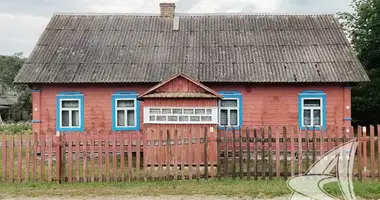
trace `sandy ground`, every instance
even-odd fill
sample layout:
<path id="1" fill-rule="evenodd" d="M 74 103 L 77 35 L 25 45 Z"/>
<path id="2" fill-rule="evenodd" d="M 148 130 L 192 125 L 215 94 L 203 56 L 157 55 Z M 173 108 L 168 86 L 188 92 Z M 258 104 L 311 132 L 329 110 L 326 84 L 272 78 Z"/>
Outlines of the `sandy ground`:
<path id="1" fill-rule="evenodd" d="M 40 197 L 27 197 L 23 196 L 17 197 L 4 196 L 0 196 L 0 199 L 13 200 L 35 200 L 39 199 L 54 200 L 68 200 L 66 199 L 75 200 L 119 200 L 123 199 L 134 200 L 243 200 L 262 199 L 266 200 L 264 199 L 270 200 L 268 199 L 277 200 L 284 200 L 288 199 L 288 196 L 279 197 L 273 198 L 263 198 L 241 197 L 237 197 L 217 196 L 195 195 L 188 196 L 184 195 L 176 195 L 168 196 L 170 195 L 158 196 L 132 196 L 126 195 L 128 196 L 123 196 L 101 197 L 93 197 L 89 196 L 77 197 L 48 197 L 44 196 Z"/>

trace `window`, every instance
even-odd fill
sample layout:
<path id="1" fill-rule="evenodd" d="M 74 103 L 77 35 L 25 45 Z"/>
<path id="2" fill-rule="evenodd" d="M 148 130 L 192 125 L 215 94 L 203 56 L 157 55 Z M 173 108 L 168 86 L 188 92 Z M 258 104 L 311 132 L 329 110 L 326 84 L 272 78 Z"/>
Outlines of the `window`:
<path id="1" fill-rule="evenodd" d="M 242 95 L 238 92 L 233 91 L 229 92 L 230 91 L 226 91 L 224 92 L 220 92 L 220 93 L 224 98 L 219 101 L 219 124 L 222 128 L 226 126 L 229 127 L 240 127 L 242 124 Z"/>
<path id="2" fill-rule="evenodd" d="M 113 108 L 112 116 L 113 131 L 132 130 L 139 130 L 140 126 L 139 113 L 140 106 L 139 108 L 139 102 L 137 99 L 137 93 L 135 92 L 121 92 L 113 94 L 112 99 L 112 110 Z"/>
<path id="3" fill-rule="evenodd" d="M 57 95 L 57 131 L 83 131 L 84 125 L 83 99 L 83 95 L 81 93 L 75 92 L 62 92 Z"/>
<path id="4" fill-rule="evenodd" d="M 177 108 L 179 107 L 171 108 L 149 107 L 144 107 L 144 123 L 149 123 L 172 124 L 217 124 L 217 108 Z"/>
<path id="5" fill-rule="evenodd" d="M 320 91 L 304 91 L 299 94 L 299 125 L 302 130 L 316 128 L 314 129 L 318 130 L 325 127 L 326 123 L 325 121 L 326 119 L 325 93 L 324 93 Z"/>

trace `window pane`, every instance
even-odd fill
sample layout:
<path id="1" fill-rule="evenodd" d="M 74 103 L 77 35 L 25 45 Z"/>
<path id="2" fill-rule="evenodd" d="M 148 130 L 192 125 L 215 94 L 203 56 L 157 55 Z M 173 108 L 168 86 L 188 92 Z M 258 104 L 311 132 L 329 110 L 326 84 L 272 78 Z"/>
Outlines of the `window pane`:
<path id="1" fill-rule="evenodd" d="M 133 110 L 128 110 L 127 113 L 127 126 L 135 126 L 135 111 Z"/>
<path id="2" fill-rule="evenodd" d="M 162 109 L 162 114 L 171 114 L 171 109 Z"/>
<path id="3" fill-rule="evenodd" d="M 207 115 L 211 115 L 212 113 L 212 109 L 207 109 Z"/>
<path id="4" fill-rule="evenodd" d="M 117 107 L 121 108 L 122 107 L 134 107 L 134 100 L 117 100 Z"/>
<path id="5" fill-rule="evenodd" d="M 190 121 L 200 121 L 200 117 L 198 116 L 190 116 Z"/>
<path id="6" fill-rule="evenodd" d="M 155 116 L 150 116 L 150 121 L 155 121 Z"/>
<path id="7" fill-rule="evenodd" d="M 117 113 L 117 126 L 125 126 L 125 111 L 123 110 L 118 110 Z"/>
<path id="8" fill-rule="evenodd" d="M 72 126 L 79 126 L 79 111 L 78 110 L 74 110 L 73 112 L 72 110 Z"/>
<path id="9" fill-rule="evenodd" d="M 205 114 L 205 112 L 206 114 L 205 109 L 195 109 L 195 114 Z"/>
<path id="10" fill-rule="evenodd" d="M 304 107 L 320 107 L 320 100 L 318 99 L 308 99 L 304 100 Z"/>
<path id="11" fill-rule="evenodd" d="M 230 125 L 238 125 L 238 115 L 237 110 L 230 110 Z"/>
<path id="12" fill-rule="evenodd" d="M 322 125 L 321 124 L 321 111 L 319 109 L 315 109 L 313 112 L 313 125 L 318 126 Z"/>
<path id="13" fill-rule="evenodd" d="M 221 100 L 221 107 L 237 107 L 238 103 L 237 104 L 237 100 Z"/>
<path id="14" fill-rule="evenodd" d="M 307 109 L 303 111 L 305 112 L 303 114 L 304 120 L 304 125 L 307 126 L 311 125 L 311 110 Z"/>
<path id="15" fill-rule="evenodd" d="M 168 121 L 178 121 L 177 116 L 168 116 Z"/>
<path id="16" fill-rule="evenodd" d="M 62 122 L 62 127 L 67 127 L 71 126 L 69 124 L 69 111 L 62 111 L 62 120 L 61 118 Z"/>
<path id="17" fill-rule="evenodd" d="M 193 114 L 194 112 L 193 111 L 195 110 L 191 109 L 184 109 L 184 114 Z"/>
<path id="18" fill-rule="evenodd" d="M 209 122 L 212 121 L 212 117 L 210 116 L 201 116 L 201 121 Z"/>
<path id="19" fill-rule="evenodd" d="M 182 109 L 173 109 L 173 114 L 182 114 Z"/>
<path id="20" fill-rule="evenodd" d="M 189 121 L 189 116 L 179 116 L 179 121 Z"/>
<path id="21" fill-rule="evenodd" d="M 220 115 L 220 125 L 227 125 L 227 110 L 221 110 Z"/>
<path id="22" fill-rule="evenodd" d="M 157 116 L 156 120 L 157 118 L 157 121 L 166 121 L 166 116 Z"/>
<path id="23" fill-rule="evenodd" d="M 151 108 L 150 110 L 150 114 L 161 114 L 161 113 L 160 109 L 155 109 Z"/>
<path id="24" fill-rule="evenodd" d="M 62 108 L 79 108 L 79 101 L 77 100 L 66 100 L 62 101 Z"/>

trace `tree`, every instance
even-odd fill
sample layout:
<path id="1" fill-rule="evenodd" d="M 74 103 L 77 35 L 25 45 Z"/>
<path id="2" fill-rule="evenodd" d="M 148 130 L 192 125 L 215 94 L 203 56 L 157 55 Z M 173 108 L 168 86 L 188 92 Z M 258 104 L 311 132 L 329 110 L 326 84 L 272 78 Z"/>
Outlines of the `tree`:
<path id="1" fill-rule="evenodd" d="M 14 84 L 13 81 L 19 70 L 20 70 L 26 59 L 22 55 L 22 53 L 17 53 L 12 56 L 6 56 L 0 55 L 0 96 L 2 95 L 6 96 L 12 94 L 17 94 L 17 102 L 10 110 L 11 113 L 15 113 L 14 119 L 11 119 L 17 121 L 22 120 L 22 112 L 26 112 L 30 115 L 32 108 L 31 91 L 27 85 Z M 7 113 L 9 112 L 4 112 Z"/>
<path id="2" fill-rule="evenodd" d="M 359 59 L 366 70 L 371 82 L 360 84 L 356 86 L 352 89 L 352 107 L 353 123 L 366 124 L 372 123 L 373 124 L 380 123 L 380 0 L 353 0 L 351 5 L 354 9 L 354 13 L 340 13 L 339 16 L 343 21 L 343 25 L 347 33 L 353 47 L 356 52 Z"/>

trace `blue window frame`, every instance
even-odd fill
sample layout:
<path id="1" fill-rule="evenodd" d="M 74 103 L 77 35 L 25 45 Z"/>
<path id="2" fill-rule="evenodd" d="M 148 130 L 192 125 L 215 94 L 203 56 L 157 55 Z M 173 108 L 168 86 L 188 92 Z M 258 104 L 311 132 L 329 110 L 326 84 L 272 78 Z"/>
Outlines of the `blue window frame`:
<path id="1" fill-rule="evenodd" d="M 83 95 L 79 92 L 60 92 L 56 97 L 56 127 L 57 131 L 77 131 L 81 132 L 84 131 L 84 100 Z"/>
<path id="2" fill-rule="evenodd" d="M 321 130 L 321 128 L 326 129 L 326 95 L 323 91 L 313 90 L 306 90 L 299 93 L 298 100 L 298 105 L 299 109 L 298 114 L 298 123 L 301 130 L 307 130 L 305 129 L 311 130 L 314 128 L 317 130 Z"/>
<path id="3" fill-rule="evenodd" d="M 132 92 L 126 91 L 128 92 L 118 92 L 112 95 L 112 125 L 113 131 L 131 131 L 135 130 L 136 131 L 140 130 L 140 107 L 139 102 L 137 99 L 137 93 L 132 91 Z"/>
<path id="4" fill-rule="evenodd" d="M 237 129 L 241 127 L 242 125 L 242 111 L 243 113 L 242 94 L 238 91 L 220 91 L 219 94 L 223 95 L 223 99 L 219 100 L 218 105 L 218 120 L 220 128 L 223 129 L 227 126 L 230 130 L 233 127 Z"/>

